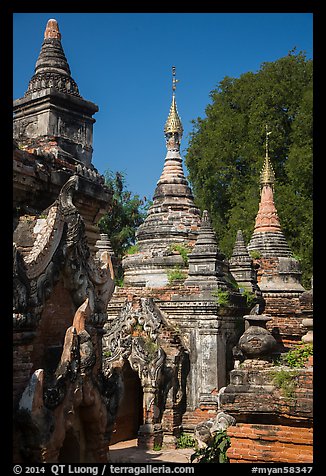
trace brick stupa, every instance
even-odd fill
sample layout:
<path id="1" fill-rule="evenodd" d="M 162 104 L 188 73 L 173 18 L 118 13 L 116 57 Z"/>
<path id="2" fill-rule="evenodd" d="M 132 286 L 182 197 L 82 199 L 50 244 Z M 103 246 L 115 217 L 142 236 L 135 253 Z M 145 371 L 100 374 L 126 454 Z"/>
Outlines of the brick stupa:
<path id="1" fill-rule="evenodd" d="M 247 248 L 253 258 L 253 262 L 257 267 L 257 278 L 258 284 L 266 303 L 265 312 L 275 318 L 267 326 L 273 333 L 279 342 L 286 343 L 293 343 L 299 340 L 304 333 L 300 325 L 301 321 L 297 317 L 300 312 L 299 298 L 304 289 L 301 283 L 301 274 L 300 263 L 294 258 L 284 235 L 282 231 L 274 201 L 274 194 L 275 174 L 268 153 L 268 131 L 266 137 L 266 154 L 260 177 L 261 197 L 253 234 Z"/>
<path id="2" fill-rule="evenodd" d="M 35 72 L 30 81 L 24 97 L 14 101 L 14 137 L 22 148 L 32 152 L 36 149 L 52 153 L 74 164 L 78 162 L 82 166 L 91 167 L 93 127 L 95 120 L 92 116 L 99 110 L 97 105 L 82 98 L 77 85 L 72 76 L 61 42 L 61 35 L 56 19 L 51 19 L 47 22 L 42 47 L 35 66 Z"/>
<path id="3" fill-rule="evenodd" d="M 266 143 L 266 154 L 263 167 L 260 175 L 261 197 L 253 234 L 248 246 L 249 253 L 259 261 L 258 282 L 260 288 L 262 292 L 275 292 L 300 293 L 305 291 L 300 282 L 301 272 L 299 263 L 293 256 L 288 244 L 282 231 L 278 215 L 274 201 L 274 194 L 275 174 L 268 153 L 267 140 Z"/>

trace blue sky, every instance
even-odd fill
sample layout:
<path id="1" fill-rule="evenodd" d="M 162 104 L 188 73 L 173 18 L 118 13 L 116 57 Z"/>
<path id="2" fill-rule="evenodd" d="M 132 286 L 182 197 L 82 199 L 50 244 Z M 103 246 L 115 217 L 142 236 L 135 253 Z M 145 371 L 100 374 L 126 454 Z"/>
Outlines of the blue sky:
<path id="1" fill-rule="evenodd" d="M 13 17 L 14 36 L 13 41 L 13 99 L 22 97 L 34 72 L 35 64 L 41 48 L 47 19 L 54 18 L 58 21 L 62 37 L 62 44 L 74 79 L 77 83 L 81 96 L 99 105 L 99 112 L 95 114 L 93 165 L 103 174 L 107 169 L 126 172 L 128 190 L 151 199 L 162 170 L 166 152 L 163 129 L 171 104 L 172 66 L 176 66 L 176 76 L 179 80 L 176 93 L 178 109 L 184 128 L 181 152 L 184 158 L 192 126 L 191 120 L 205 116 L 205 108 L 210 102 L 209 94 L 225 76 L 237 77 L 249 71 L 257 72 L 263 62 L 270 62 L 287 55 L 294 47 L 306 52 L 307 58 L 312 58 L 313 36 L 313 13 L 57 13 L 15 13 Z"/>

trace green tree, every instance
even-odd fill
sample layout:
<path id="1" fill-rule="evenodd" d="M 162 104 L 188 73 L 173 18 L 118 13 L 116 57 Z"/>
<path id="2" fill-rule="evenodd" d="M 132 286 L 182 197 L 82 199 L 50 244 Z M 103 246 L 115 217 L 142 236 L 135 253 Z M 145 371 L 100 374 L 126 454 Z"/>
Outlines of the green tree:
<path id="1" fill-rule="evenodd" d="M 305 54 L 294 49 L 288 55 L 273 62 L 264 62 L 256 73 L 250 72 L 244 73 L 238 78 L 225 77 L 210 94 L 211 102 L 206 108 L 206 117 L 194 120 L 188 148 L 185 159 L 197 204 L 200 208 L 209 210 L 222 252 L 230 257 L 234 244 L 237 230 L 242 229 L 247 243 L 252 235 L 260 197 L 259 176 L 265 156 L 265 124 L 272 133 L 269 137 L 269 154 L 276 174 L 275 201 L 284 234 L 295 256 L 300 259 L 304 274 L 304 285 L 310 282 L 312 271 L 312 88 L 313 66 L 312 60 L 307 60 Z"/>
<path id="2" fill-rule="evenodd" d="M 146 198 L 142 199 L 138 195 L 134 195 L 126 189 L 126 177 L 124 173 L 120 172 L 114 172 L 107 170 L 104 175 L 106 185 L 112 190 L 113 196 L 111 205 L 108 213 L 101 218 L 98 224 L 101 233 L 107 233 L 116 256 L 121 259 L 127 249 L 135 243 L 135 233 L 137 229 L 144 220 L 146 216 L 146 212 L 149 205 Z"/>

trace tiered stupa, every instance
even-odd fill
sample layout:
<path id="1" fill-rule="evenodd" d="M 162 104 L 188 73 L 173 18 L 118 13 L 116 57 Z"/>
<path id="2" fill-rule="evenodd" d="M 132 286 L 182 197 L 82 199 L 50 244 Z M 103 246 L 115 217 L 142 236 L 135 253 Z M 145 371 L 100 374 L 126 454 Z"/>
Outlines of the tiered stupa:
<path id="1" fill-rule="evenodd" d="M 254 232 L 248 247 L 249 252 L 256 251 L 262 256 L 267 258 L 274 257 L 289 257 L 293 256 L 282 231 L 274 201 L 274 193 L 275 175 L 268 153 L 268 131 L 266 134 L 266 153 L 263 167 L 260 175 L 261 197 L 258 213 L 256 217 Z"/>
<path id="2" fill-rule="evenodd" d="M 300 282 L 301 274 L 299 262 L 294 258 L 282 231 L 274 201 L 274 194 L 275 174 L 269 157 L 268 148 L 268 137 L 270 133 L 266 130 L 266 153 L 263 167 L 260 176 L 261 198 L 257 215 L 253 234 L 248 246 L 248 251 L 256 260 L 260 266 L 258 273 L 258 283 L 262 292 L 291 292 L 300 293 L 305 291 Z"/>
<path id="3" fill-rule="evenodd" d="M 189 256 L 189 266 L 188 277 L 185 281 L 185 286 L 197 286 L 201 289 L 214 290 L 218 289 L 225 290 L 230 289 L 230 280 L 232 280 L 224 255 L 219 251 L 216 236 L 211 224 L 210 218 L 207 210 L 204 210 L 201 222 L 201 225 L 197 241 L 192 251 Z"/>
<path id="4" fill-rule="evenodd" d="M 269 133 L 266 126 L 266 154 L 260 177 L 261 198 L 253 234 L 247 249 L 253 258 L 253 262 L 257 267 L 257 281 L 266 304 L 265 312 L 274 318 L 266 325 L 273 333 L 278 342 L 284 346 L 293 344 L 300 340 L 303 334 L 301 323 L 299 298 L 304 289 L 300 282 L 302 273 L 299 262 L 294 258 L 282 231 L 274 201 L 274 192 L 275 176 L 268 153 L 268 139 Z"/>
<path id="5" fill-rule="evenodd" d="M 167 120 L 164 129 L 167 151 L 163 170 L 154 193 L 152 205 L 144 222 L 139 228 L 136 235 L 136 240 L 140 251 L 124 259 L 123 264 L 125 276 L 125 285 L 147 286 L 152 287 L 163 286 L 168 283 L 167 270 L 178 268 L 185 269 L 185 264 L 180 254 L 175 252 L 175 244 L 192 247 L 196 240 L 200 223 L 200 210 L 195 206 L 192 193 L 182 167 L 182 159 L 180 155 L 180 144 L 183 132 L 182 124 L 177 109 L 175 94 L 176 84 L 175 69 L 173 66 L 172 102 Z"/>
<path id="6" fill-rule="evenodd" d="M 71 76 L 71 72 L 61 43 L 61 35 L 56 19 L 50 19 L 47 23 L 44 35 L 44 39 L 40 53 L 35 66 L 35 73 L 31 79 L 24 97 L 14 101 L 14 137 L 20 146 L 30 151 L 37 149 L 46 152 L 51 152 L 75 163 L 76 161 L 87 167 L 91 166 L 93 126 L 93 114 L 98 111 L 98 106 L 93 103 L 82 98 L 80 94 L 76 83 Z"/>
<path id="7" fill-rule="evenodd" d="M 99 110 L 97 105 L 82 98 L 77 85 L 71 76 L 71 71 L 61 44 L 61 34 L 56 20 L 51 19 L 47 22 L 42 46 L 35 67 L 35 73 L 30 80 L 25 96 L 14 101 L 13 111 L 14 155 L 13 167 L 14 171 L 14 207 L 22 214 L 26 204 L 37 214 L 50 206 L 57 197 L 62 187 L 72 174 L 79 175 L 78 188 L 75 199 L 75 203 L 85 222 L 87 238 L 91 252 L 95 254 L 97 250 L 95 244 L 99 237 L 98 221 L 107 210 L 113 194 L 104 184 L 104 177 L 100 175 L 92 163 L 92 143 L 94 118 L 93 114 Z"/>
<path id="8" fill-rule="evenodd" d="M 229 268 L 231 273 L 233 277 L 237 282 L 240 289 L 246 290 L 250 292 L 254 292 L 259 293 L 257 282 L 256 272 L 254 267 L 252 258 L 250 256 L 245 243 L 243 235 L 242 230 L 237 231 L 236 239 L 232 255 L 229 261 Z"/>

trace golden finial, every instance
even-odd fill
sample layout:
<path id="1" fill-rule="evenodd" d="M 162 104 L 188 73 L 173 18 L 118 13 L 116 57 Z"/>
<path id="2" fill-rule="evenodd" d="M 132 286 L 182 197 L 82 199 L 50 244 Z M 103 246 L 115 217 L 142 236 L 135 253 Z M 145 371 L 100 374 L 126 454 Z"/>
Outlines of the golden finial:
<path id="1" fill-rule="evenodd" d="M 169 115 L 165 124 L 164 131 L 165 134 L 170 133 L 178 133 L 181 137 L 183 133 L 183 127 L 179 116 L 177 110 L 176 102 L 175 97 L 176 84 L 179 80 L 175 79 L 176 71 L 175 66 L 172 66 L 172 103 L 170 109 Z"/>
<path id="2" fill-rule="evenodd" d="M 275 181 L 275 175 L 269 156 L 268 146 L 269 136 L 271 133 L 271 131 L 268 131 L 268 127 L 266 123 L 265 129 L 266 127 L 266 131 L 265 148 L 266 148 L 264 164 L 260 175 L 260 182 L 261 186 L 268 185 L 268 184 L 272 186 L 274 185 Z"/>
<path id="3" fill-rule="evenodd" d="M 177 82 L 179 82 L 179 80 L 175 78 L 176 74 L 176 67 L 174 66 L 172 66 L 172 94 L 175 95 L 176 85 Z"/>

